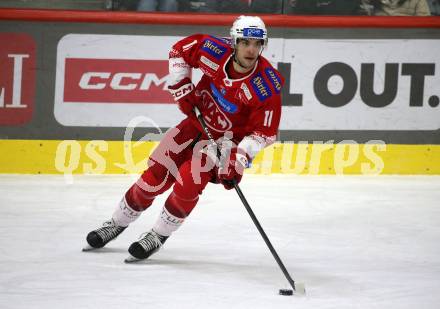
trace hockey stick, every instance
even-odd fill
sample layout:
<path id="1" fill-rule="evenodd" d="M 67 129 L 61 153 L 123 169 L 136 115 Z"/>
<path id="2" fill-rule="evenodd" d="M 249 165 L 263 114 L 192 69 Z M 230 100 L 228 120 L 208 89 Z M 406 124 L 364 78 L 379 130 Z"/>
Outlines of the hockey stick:
<path id="1" fill-rule="evenodd" d="M 292 295 L 294 291 L 300 294 L 305 294 L 305 289 L 304 284 L 295 283 L 280 258 L 265 232 L 260 224 L 253 211 L 246 199 L 239 186 L 234 180 L 233 182 L 234 188 L 259 232 L 283 273 L 293 290 L 280 289 L 279 293 L 282 295 Z M 210 132 L 202 115 L 198 108 L 194 106 L 194 112 L 196 116 L 208 138 L 210 143 L 216 146 L 217 152 L 217 157 L 220 158 L 221 157 L 221 153 L 219 149 L 215 140 Z"/>

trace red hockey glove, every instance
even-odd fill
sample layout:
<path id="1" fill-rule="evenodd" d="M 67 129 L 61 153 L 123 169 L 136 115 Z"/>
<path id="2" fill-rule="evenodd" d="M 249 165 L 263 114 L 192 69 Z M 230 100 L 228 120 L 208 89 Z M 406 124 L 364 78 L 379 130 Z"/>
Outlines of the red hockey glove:
<path id="1" fill-rule="evenodd" d="M 234 189 L 234 183 L 239 184 L 242 178 L 244 170 L 247 167 L 249 159 L 248 155 L 244 152 L 235 147 L 231 151 L 229 159 L 225 164 L 218 172 L 218 177 L 220 181 L 227 190 Z"/>
<path id="2" fill-rule="evenodd" d="M 179 108 L 185 115 L 190 116 L 193 114 L 193 107 L 198 105 L 197 104 L 198 99 L 195 95 L 195 87 L 191 80 L 187 77 L 176 84 L 168 87 L 169 92 L 171 93 L 174 99 L 178 104 Z"/>

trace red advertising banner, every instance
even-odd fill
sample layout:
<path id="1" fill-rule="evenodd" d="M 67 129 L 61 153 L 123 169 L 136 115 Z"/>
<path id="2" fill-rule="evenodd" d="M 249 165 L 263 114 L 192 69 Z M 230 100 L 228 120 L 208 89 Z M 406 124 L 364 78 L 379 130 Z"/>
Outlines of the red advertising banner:
<path id="1" fill-rule="evenodd" d="M 27 123 L 31 120 L 34 107 L 35 93 L 35 74 L 36 68 L 35 64 L 36 46 L 34 39 L 29 35 L 22 33 L 0 33 L 0 125 L 19 125 Z"/>

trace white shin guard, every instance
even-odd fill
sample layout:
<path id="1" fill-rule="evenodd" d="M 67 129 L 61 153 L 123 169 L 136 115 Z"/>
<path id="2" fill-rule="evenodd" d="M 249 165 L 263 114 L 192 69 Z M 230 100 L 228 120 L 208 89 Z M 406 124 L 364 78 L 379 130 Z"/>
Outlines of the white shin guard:
<path id="1" fill-rule="evenodd" d="M 169 236 L 181 226 L 185 219 L 177 217 L 168 212 L 166 208 L 164 206 L 161 212 L 161 213 L 154 226 L 153 225 L 153 230 L 157 233 L 163 236 Z"/>
<path id="2" fill-rule="evenodd" d="M 141 215 L 142 211 L 137 211 L 132 209 L 127 203 L 125 199 L 125 197 L 123 197 L 112 216 L 112 218 L 117 225 L 119 226 L 126 227 L 131 223 L 134 221 Z"/>

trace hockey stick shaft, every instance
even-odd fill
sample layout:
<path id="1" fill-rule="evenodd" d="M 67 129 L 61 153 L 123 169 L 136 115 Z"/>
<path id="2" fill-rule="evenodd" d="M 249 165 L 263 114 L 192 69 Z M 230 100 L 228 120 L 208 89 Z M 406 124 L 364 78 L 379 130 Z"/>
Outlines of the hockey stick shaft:
<path id="1" fill-rule="evenodd" d="M 234 180 L 234 187 L 239 197 L 246 209 L 253 222 L 257 228 L 259 232 L 273 256 L 284 275 L 292 288 L 296 291 L 295 282 L 290 275 L 276 251 L 258 220 L 253 211 L 251 207 L 247 201 L 238 184 Z M 210 143 L 214 145 L 217 145 L 205 122 L 201 113 L 197 107 L 194 107 L 194 111 L 197 118 L 208 138 Z M 221 153 L 218 147 L 216 146 L 218 159 L 221 157 Z"/>

